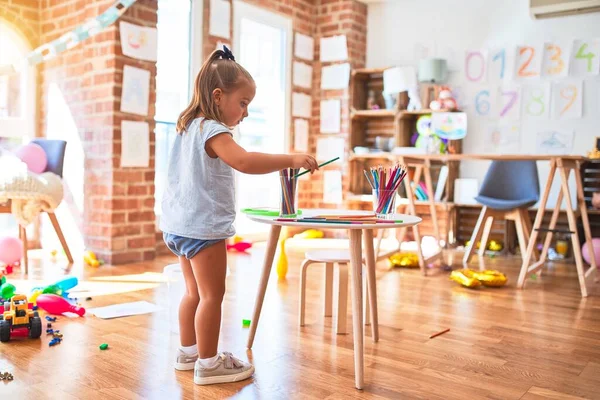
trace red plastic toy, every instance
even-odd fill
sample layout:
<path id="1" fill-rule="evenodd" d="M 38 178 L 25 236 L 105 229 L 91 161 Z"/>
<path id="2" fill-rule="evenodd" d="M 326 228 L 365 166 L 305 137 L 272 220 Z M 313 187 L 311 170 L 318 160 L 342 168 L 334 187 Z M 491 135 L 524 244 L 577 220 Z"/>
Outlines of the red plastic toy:
<path id="1" fill-rule="evenodd" d="M 51 314 L 62 314 L 65 312 L 71 312 L 76 314 L 80 316 L 84 315 L 86 311 L 85 308 L 72 305 L 68 301 L 61 297 L 53 294 L 42 294 L 37 297 L 37 303 L 38 307 L 42 309 Z"/>
<path id="2" fill-rule="evenodd" d="M 237 242 L 239 243 L 232 244 L 228 244 L 227 246 L 227 250 L 235 250 L 238 252 L 245 252 L 250 248 L 252 247 L 252 244 L 248 242 Z"/>

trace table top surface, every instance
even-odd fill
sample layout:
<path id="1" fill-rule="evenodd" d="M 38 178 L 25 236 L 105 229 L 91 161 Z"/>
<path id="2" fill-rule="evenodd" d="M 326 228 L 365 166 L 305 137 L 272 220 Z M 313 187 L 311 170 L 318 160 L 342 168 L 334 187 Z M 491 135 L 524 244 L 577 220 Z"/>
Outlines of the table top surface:
<path id="1" fill-rule="evenodd" d="M 578 155 L 550 155 L 528 154 L 404 154 L 382 153 L 372 153 L 361 155 L 352 155 L 351 158 L 358 159 L 365 159 L 374 158 L 396 160 L 403 158 L 406 160 L 415 159 L 420 160 L 443 161 L 480 160 L 502 160 L 506 161 L 513 160 L 524 160 L 547 161 L 560 158 L 564 160 L 581 161 L 587 160 L 586 156 Z"/>
<path id="2" fill-rule="evenodd" d="M 278 221 L 281 217 L 264 216 L 245 214 L 248 218 L 256 222 L 274 225 L 300 227 L 318 229 L 388 229 L 402 227 L 409 227 L 420 223 L 423 219 L 411 215 L 403 214 L 395 214 L 390 219 L 396 221 L 403 221 L 401 222 L 377 223 L 346 224 L 344 223 L 321 223 L 293 221 Z M 304 218 L 321 215 L 355 215 L 360 216 L 373 214 L 372 212 L 355 210 L 325 209 L 303 209 L 302 214 L 297 218 Z"/>

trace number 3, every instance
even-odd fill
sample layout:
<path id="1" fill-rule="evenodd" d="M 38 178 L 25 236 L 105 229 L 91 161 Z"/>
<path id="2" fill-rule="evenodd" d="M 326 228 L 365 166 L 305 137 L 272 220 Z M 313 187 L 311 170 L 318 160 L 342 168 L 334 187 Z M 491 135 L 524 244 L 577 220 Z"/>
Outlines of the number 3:
<path id="1" fill-rule="evenodd" d="M 548 68 L 547 74 L 552 75 L 556 75 L 561 73 L 564 68 L 564 62 L 561 57 L 562 51 L 560 47 L 552 44 L 545 47 L 549 51 L 554 51 L 554 54 L 550 58 L 550 60 L 556 62 L 557 64 L 556 66 Z"/>

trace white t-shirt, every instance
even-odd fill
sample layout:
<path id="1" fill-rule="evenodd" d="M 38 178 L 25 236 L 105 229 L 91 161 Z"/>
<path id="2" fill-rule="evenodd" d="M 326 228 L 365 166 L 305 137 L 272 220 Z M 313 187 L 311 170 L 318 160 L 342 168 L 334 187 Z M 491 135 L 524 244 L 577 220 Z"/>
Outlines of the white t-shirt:
<path id="1" fill-rule="evenodd" d="M 235 189 L 234 170 L 219 158 L 211 158 L 204 149 L 207 140 L 219 134 L 234 135 L 228 127 L 216 121 L 197 118 L 191 122 L 187 130 L 176 137 L 169 160 L 167 182 L 162 201 L 162 215 L 160 219 L 160 228 L 163 232 L 194 239 L 225 239 L 235 235 L 234 223 L 236 214 L 235 207 Z"/>

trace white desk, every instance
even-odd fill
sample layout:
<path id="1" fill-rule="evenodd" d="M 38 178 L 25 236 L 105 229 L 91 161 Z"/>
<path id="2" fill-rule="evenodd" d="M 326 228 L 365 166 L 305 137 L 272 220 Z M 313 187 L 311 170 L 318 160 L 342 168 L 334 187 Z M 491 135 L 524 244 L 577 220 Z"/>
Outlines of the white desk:
<path id="1" fill-rule="evenodd" d="M 362 301 L 363 303 L 362 282 L 362 252 L 361 237 L 364 232 L 365 257 L 367 265 L 367 282 L 370 296 L 377 297 L 375 270 L 375 259 L 373 241 L 373 229 L 389 229 L 414 226 L 422 221 L 419 217 L 401 214 L 396 214 L 393 220 L 399 220 L 403 222 L 371 224 L 359 224 L 307 223 L 291 221 L 277 221 L 278 217 L 271 217 L 247 215 L 253 221 L 271 225 L 256 301 L 247 344 L 248 349 L 252 347 L 273 262 L 282 226 L 286 226 L 319 229 L 345 229 L 349 230 L 351 263 L 353 328 L 354 340 L 355 385 L 358 390 L 363 388 L 364 381 L 363 338 L 364 340 Z M 311 210 L 303 210 L 302 218 L 319 215 L 362 215 L 371 214 L 370 212 L 351 210 L 315 209 Z M 371 304 L 371 315 L 373 326 L 378 327 L 378 318 L 377 309 Z M 373 340 L 378 341 L 378 331 L 374 330 Z"/>

